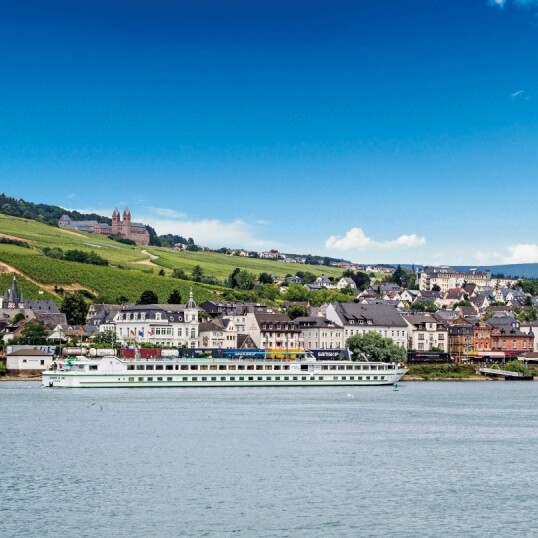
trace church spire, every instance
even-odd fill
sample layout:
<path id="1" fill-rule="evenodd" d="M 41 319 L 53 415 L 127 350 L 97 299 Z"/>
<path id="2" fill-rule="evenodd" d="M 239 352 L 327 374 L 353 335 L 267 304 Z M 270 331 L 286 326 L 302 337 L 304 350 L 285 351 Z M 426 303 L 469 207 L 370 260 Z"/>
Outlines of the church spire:
<path id="1" fill-rule="evenodd" d="M 193 293 L 192 288 L 190 288 L 189 299 L 186 305 L 187 308 L 192 309 L 197 308 L 197 306 L 193 298 Z"/>

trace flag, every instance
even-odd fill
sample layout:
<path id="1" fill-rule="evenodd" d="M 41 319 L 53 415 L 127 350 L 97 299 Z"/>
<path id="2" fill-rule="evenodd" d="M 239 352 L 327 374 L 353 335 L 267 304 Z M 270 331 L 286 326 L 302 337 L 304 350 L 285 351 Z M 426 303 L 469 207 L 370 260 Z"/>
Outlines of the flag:
<path id="1" fill-rule="evenodd" d="M 135 331 L 133 330 L 129 330 L 129 335 L 134 337 L 135 335 Z"/>
<path id="2" fill-rule="evenodd" d="M 154 335 L 153 334 L 151 330 L 148 330 L 147 332 L 148 336 Z"/>
<path id="3" fill-rule="evenodd" d="M 139 337 L 143 337 L 144 336 L 144 332 L 143 329 L 139 329 L 137 333 L 137 334 Z"/>

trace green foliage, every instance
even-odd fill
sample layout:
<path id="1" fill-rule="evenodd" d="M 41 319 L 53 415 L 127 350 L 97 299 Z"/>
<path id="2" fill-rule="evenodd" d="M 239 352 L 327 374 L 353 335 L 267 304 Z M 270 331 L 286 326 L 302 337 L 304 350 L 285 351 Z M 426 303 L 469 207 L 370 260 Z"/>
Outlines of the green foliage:
<path id="1" fill-rule="evenodd" d="M 94 340 L 94 342 L 100 346 L 106 346 L 104 347 L 114 348 L 116 345 L 116 332 L 112 330 L 108 330 L 97 334 Z"/>
<path id="2" fill-rule="evenodd" d="M 417 312 L 437 312 L 438 308 L 437 307 L 433 301 L 415 301 L 414 303 L 410 305 L 410 309 Z"/>
<path id="3" fill-rule="evenodd" d="M 30 245 L 25 241 L 18 240 L 5 237 L 0 237 L 0 244 L 7 244 L 19 246 L 25 248 L 30 248 Z"/>
<path id="4" fill-rule="evenodd" d="M 21 332 L 21 336 L 18 338 L 13 338 L 10 343 L 14 344 L 33 345 L 40 345 L 49 343 L 47 337 L 49 333 L 45 325 L 42 321 L 32 320 L 25 325 Z"/>
<path id="5" fill-rule="evenodd" d="M 290 284 L 287 289 L 285 296 L 287 301 L 308 301 L 309 292 L 304 286 L 297 284 Z"/>
<path id="6" fill-rule="evenodd" d="M 520 373 L 524 375 L 531 375 L 531 370 L 521 361 L 516 359 L 505 363 L 503 369 L 507 371 Z"/>
<path id="7" fill-rule="evenodd" d="M 80 250 L 70 250 L 63 252 L 61 248 L 52 248 L 44 247 L 43 252 L 46 256 L 57 259 L 61 259 L 73 262 L 107 266 L 109 262 L 93 251 L 87 252 Z"/>
<path id="8" fill-rule="evenodd" d="M 14 325 L 18 323 L 20 321 L 25 319 L 25 315 L 21 312 L 18 312 L 13 318 L 11 322 Z"/>
<path id="9" fill-rule="evenodd" d="M 153 291 L 149 290 L 146 290 L 141 293 L 139 300 L 138 299 L 137 304 L 142 305 L 158 304 L 159 303 L 158 296 Z"/>
<path id="10" fill-rule="evenodd" d="M 177 289 L 174 289 L 170 295 L 169 296 L 167 302 L 169 304 L 181 304 L 181 295 Z"/>
<path id="11" fill-rule="evenodd" d="M 175 278 L 187 280 L 188 278 L 187 274 L 185 272 L 182 268 L 174 268 L 172 272 L 172 277 Z"/>
<path id="12" fill-rule="evenodd" d="M 65 297 L 61 304 L 60 311 L 66 315 L 68 324 L 73 325 L 84 325 L 86 322 L 86 316 L 89 308 L 82 296 L 78 294 L 73 294 Z"/>
<path id="13" fill-rule="evenodd" d="M 296 276 L 302 279 L 305 284 L 310 284 L 314 283 L 317 277 L 316 275 L 311 272 L 307 271 L 302 271 L 300 270 L 296 272 Z"/>
<path id="14" fill-rule="evenodd" d="M 472 306 L 472 304 L 470 301 L 466 300 L 462 300 L 453 304 L 453 308 L 459 307 Z"/>
<path id="15" fill-rule="evenodd" d="M 409 366 L 409 370 L 406 375 L 410 377 L 419 377 L 425 380 L 454 379 L 463 379 L 477 376 L 474 366 L 455 363 L 451 363 L 449 364 L 415 365 Z"/>
<path id="16" fill-rule="evenodd" d="M 261 284 L 273 284 L 273 278 L 270 274 L 266 272 L 263 272 L 259 274 L 258 278 L 258 282 Z"/>
<path id="17" fill-rule="evenodd" d="M 352 353 L 354 360 L 360 360 L 363 354 L 367 359 L 372 361 L 393 362 L 402 362 L 406 360 L 407 356 L 406 350 L 402 347 L 397 346 L 392 339 L 382 337 L 378 332 L 370 331 L 362 335 L 354 335 L 347 339 L 346 345 Z"/>
<path id="18" fill-rule="evenodd" d="M 165 276 L 165 272 L 164 269 L 161 268 L 158 273 L 159 276 Z"/>
<path id="19" fill-rule="evenodd" d="M 120 236 L 114 235 L 110 235 L 109 234 L 108 239 L 124 244 L 134 246 L 136 246 L 136 241 Z"/>
<path id="20" fill-rule="evenodd" d="M 529 293 L 533 296 L 538 296 L 538 279 L 520 279 L 517 283 L 517 287 L 520 287 L 525 293 Z"/>
<path id="21" fill-rule="evenodd" d="M 253 290 L 256 282 L 256 276 L 250 272 L 245 270 L 241 270 L 237 275 L 236 279 L 237 281 L 237 287 L 241 290 Z"/>
<path id="22" fill-rule="evenodd" d="M 302 305 L 293 305 L 288 308 L 286 312 L 289 318 L 293 320 L 299 317 L 304 317 L 308 316 L 308 309 L 306 306 Z"/>
<path id="23" fill-rule="evenodd" d="M 204 272 L 201 266 L 200 265 L 196 265 L 193 269 L 191 275 L 192 280 L 196 282 L 199 282 L 204 274 Z"/>

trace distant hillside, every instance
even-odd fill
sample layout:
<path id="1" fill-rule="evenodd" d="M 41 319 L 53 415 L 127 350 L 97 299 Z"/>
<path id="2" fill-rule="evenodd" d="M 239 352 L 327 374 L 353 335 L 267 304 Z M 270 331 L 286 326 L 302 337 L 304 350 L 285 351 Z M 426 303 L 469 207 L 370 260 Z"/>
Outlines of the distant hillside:
<path id="1" fill-rule="evenodd" d="M 512 264 L 504 265 L 482 266 L 452 266 L 459 271 L 466 271 L 472 268 L 476 268 L 480 270 L 490 270 L 492 275 L 502 275 L 508 278 L 526 278 L 533 279 L 538 278 L 538 263 L 527 263 L 523 264 Z"/>

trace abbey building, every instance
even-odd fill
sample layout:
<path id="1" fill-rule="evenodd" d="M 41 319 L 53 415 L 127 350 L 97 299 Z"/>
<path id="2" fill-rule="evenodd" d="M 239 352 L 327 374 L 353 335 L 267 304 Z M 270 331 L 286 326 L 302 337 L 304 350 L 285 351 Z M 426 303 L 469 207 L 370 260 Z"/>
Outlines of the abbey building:
<path id="1" fill-rule="evenodd" d="M 122 216 L 116 207 L 112 215 L 112 224 L 110 225 L 98 222 L 94 220 L 86 221 L 72 221 L 68 215 L 63 215 L 58 222 L 59 227 L 94 233 L 101 235 L 116 236 L 135 241 L 137 244 L 148 245 L 150 238 L 149 234 L 144 224 L 131 221 L 131 213 L 127 207 L 124 211 Z"/>

